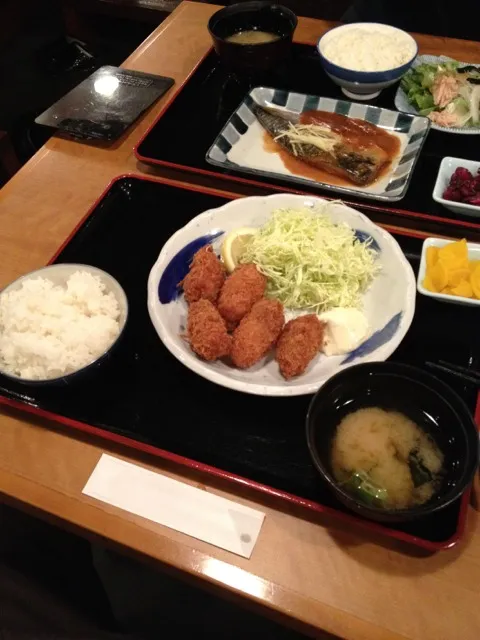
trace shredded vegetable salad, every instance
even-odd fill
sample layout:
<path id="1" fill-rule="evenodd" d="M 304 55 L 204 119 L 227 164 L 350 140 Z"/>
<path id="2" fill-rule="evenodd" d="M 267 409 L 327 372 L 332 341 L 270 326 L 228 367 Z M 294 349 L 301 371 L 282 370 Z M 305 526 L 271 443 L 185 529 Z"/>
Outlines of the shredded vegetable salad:
<path id="1" fill-rule="evenodd" d="M 473 65 L 462 65 L 458 62 L 452 61 L 438 64 L 421 64 L 414 68 L 410 69 L 401 81 L 401 86 L 407 96 L 408 101 L 417 109 L 420 115 L 428 116 L 435 123 L 441 126 L 450 127 L 480 127 L 480 67 Z"/>
<path id="2" fill-rule="evenodd" d="M 327 213 L 332 203 L 326 203 L 321 209 L 280 209 L 273 212 L 270 219 L 247 243 L 241 258 L 242 263 L 253 262 L 268 279 L 267 294 L 278 299 L 289 309 L 308 309 L 317 313 L 336 307 L 361 307 L 361 296 L 380 269 L 376 251 L 370 246 L 371 242 L 363 242 L 357 239 L 354 230 L 346 223 L 334 223 Z"/>

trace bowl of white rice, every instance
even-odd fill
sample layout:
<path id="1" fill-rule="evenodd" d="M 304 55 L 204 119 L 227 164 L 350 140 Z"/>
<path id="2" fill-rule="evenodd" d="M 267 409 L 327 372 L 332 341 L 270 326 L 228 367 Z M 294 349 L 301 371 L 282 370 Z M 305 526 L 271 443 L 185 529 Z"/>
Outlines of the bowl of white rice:
<path id="1" fill-rule="evenodd" d="M 317 46 L 323 68 L 332 81 L 339 85 L 346 96 L 353 99 L 367 100 L 377 97 L 383 89 L 399 81 L 411 66 L 418 53 L 418 45 L 412 36 L 403 30 L 385 24 L 364 22 L 345 24 L 330 30 L 320 37 Z"/>
<path id="2" fill-rule="evenodd" d="M 34 384 L 62 382 L 100 363 L 117 343 L 125 327 L 128 314 L 128 302 L 125 292 L 116 279 L 104 271 L 93 266 L 78 264 L 55 264 L 24 275 L 7 286 L 0 294 L 0 374 L 24 383 Z"/>

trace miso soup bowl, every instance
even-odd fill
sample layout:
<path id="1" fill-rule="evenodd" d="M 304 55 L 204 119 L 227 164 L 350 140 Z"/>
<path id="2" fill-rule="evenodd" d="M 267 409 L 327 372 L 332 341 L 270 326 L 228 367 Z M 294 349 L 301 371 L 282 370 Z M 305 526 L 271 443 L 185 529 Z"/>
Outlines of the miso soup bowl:
<path id="1" fill-rule="evenodd" d="M 313 462 L 320 476 L 341 503 L 349 509 L 366 518 L 382 522 L 399 522 L 419 519 L 445 508 L 460 497 L 472 481 L 479 462 L 479 433 L 470 412 L 459 396 L 441 380 L 419 369 L 407 365 L 390 362 L 377 362 L 353 366 L 332 377 L 313 397 L 308 411 L 306 428 L 308 445 Z M 444 466 L 441 484 L 430 500 L 423 504 L 408 509 L 392 510 L 367 504 L 346 491 L 335 479 L 330 462 L 332 445 L 337 426 L 346 415 L 364 407 L 376 407 L 402 412 L 433 438 L 444 455 Z"/>
<path id="2" fill-rule="evenodd" d="M 241 75 L 254 76 L 274 68 L 288 57 L 290 53 L 293 37 L 297 24 L 297 17 L 291 10 L 281 5 L 265 1 L 248 1 L 228 6 L 215 13 L 209 20 L 208 29 L 213 41 L 215 51 L 226 68 Z M 251 45 L 229 42 L 227 38 L 241 31 L 256 30 L 268 32 L 280 36 L 275 41 Z"/>

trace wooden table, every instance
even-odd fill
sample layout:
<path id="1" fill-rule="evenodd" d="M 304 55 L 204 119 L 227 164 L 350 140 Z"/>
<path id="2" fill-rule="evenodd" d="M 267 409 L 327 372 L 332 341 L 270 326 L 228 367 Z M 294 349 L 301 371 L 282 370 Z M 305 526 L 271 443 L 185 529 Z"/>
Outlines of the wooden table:
<path id="1" fill-rule="evenodd" d="M 322 631 L 355 640 L 477 640 L 480 636 L 480 532 L 478 503 L 470 508 L 464 541 L 453 550 L 428 556 L 382 539 L 365 538 L 359 532 L 342 529 L 334 521 L 305 519 L 305 514 L 281 510 L 257 496 L 236 495 L 234 499 L 266 511 L 266 521 L 251 559 L 245 560 L 174 531 L 108 507 L 83 496 L 80 492 L 103 451 L 108 450 L 129 460 L 133 454 L 34 420 L 19 413 L 4 410 L 0 416 L 0 491 L 4 499 L 73 528 L 84 535 L 100 537 L 131 552 L 210 585 L 226 595 L 232 595 L 322 638 Z M 110 181 L 119 174 L 148 170 L 138 165 L 131 151 L 163 105 L 160 101 L 122 141 L 110 149 L 53 138 L 4 188 L 0 195 L 0 249 L 1 255 L 0 288 L 24 272 L 44 265 Z M 125 67 L 175 77 L 175 92 L 211 44 L 205 25 L 215 6 L 184 2 L 125 62 Z M 480 62 L 479 43 L 418 35 L 420 53 L 447 54 L 459 59 Z M 141 464 L 223 495 L 229 495 L 225 486 L 212 486 L 209 481 L 153 459 L 134 457 Z M 300 19 L 296 38 L 312 42 L 331 25 L 323 21 Z M 194 181 L 193 173 L 184 179 Z"/>

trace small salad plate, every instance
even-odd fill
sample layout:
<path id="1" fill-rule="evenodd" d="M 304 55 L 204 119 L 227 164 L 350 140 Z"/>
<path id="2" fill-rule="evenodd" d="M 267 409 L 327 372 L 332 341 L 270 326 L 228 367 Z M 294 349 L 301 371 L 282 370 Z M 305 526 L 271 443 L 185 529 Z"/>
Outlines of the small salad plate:
<path id="1" fill-rule="evenodd" d="M 395 107 L 401 112 L 420 115 L 427 115 L 434 106 L 433 97 L 429 88 L 425 84 L 431 85 L 434 79 L 436 66 L 448 63 L 456 63 L 459 67 L 468 71 L 457 74 L 461 79 L 471 75 L 473 82 L 466 82 L 464 95 L 460 96 L 455 92 L 450 103 L 446 105 L 443 111 L 447 113 L 451 110 L 464 118 L 470 116 L 465 126 L 445 126 L 432 122 L 432 129 L 449 133 L 469 135 L 480 134 L 480 120 L 479 116 L 480 96 L 480 86 L 476 80 L 480 80 L 480 65 L 473 65 L 467 62 L 460 62 L 446 56 L 419 55 L 416 59 L 411 68 L 403 78 L 396 93 L 395 100 Z M 420 65 L 431 65 L 430 69 L 424 67 L 424 72 L 416 71 Z M 475 114 L 479 124 L 472 124 L 472 114 L 475 110 Z M 411 99 L 407 93 L 411 93 Z M 419 104 L 423 107 L 420 110 Z"/>
<path id="2" fill-rule="evenodd" d="M 347 195 L 382 201 L 398 201 L 405 196 L 416 163 L 430 127 L 430 122 L 428 118 L 362 104 L 262 87 L 258 87 L 251 90 L 228 121 L 207 153 L 206 160 L 211 164 L 225 169 L 278 179 L 301 185 L 316 186 L 321 189 Z M 370 184 L 364 186 L 339 178 L 324 171 L 320 172 L 294 157 L 287 158 L 279 152 L 279 148 L 260 123 L 255 114 L 259 107 L 282 116 L 287 121 L 298 121 L 302 113 L 319 111 L 335 114 L 357 121 L 361 121 L 390 133 L 398 139 L 398 148 L 386 171 Z M 346 132 L 344 140 L 354 148 L 358 148 L 358 139 Z M 292 169 L 292 158 L 296 163 Z"/>
<path id="3" fill-rule="evenodd" d="M 425 240 L 422 247 L 421 260 L 417 278 L 417 289 L 420 294 L 433 298 L 440 301 L 459 305 L 476 307 L 480 308 L 480 300 L 474 298 L 470 298 L 433 292 L 427 289 L 423 285 L 427 268 L 427 248 L 434 247 L 440 248 L 451 243 L 452 240 L 431 237 Z M 480 244 L 474 243 L 467 243 L 468 253 L 469 260 L 480 262 Z"/>
<path id="4" fill-rule="evenodd" d="M 161 341 L 180 362 L 199 375 L 219 385 L 245 393 L 264 396 L 294 396 L 314 393 L 334 374 L 354 364 L 385 360 L 396 350 L 410 327 L 414 315 L 416 295 L 415 277 L 412 269 L 396 240 L 385 230 L 375 225 L 364 215 L 340 202 L 326 201 L 320 198 L 288 194 L 279 194 L 270 196 L 242 198 L 200 214 L 179 230 L 165 243 L 150 273 L 148 283 L 148 308 L 151 320 Z M 187 274 L 193 255 L 203 246 L 211 244 L 216 254 L 220 253 L 223 238 L 228 232 L 241 227 L 262 227 L 275 211 L 289 209 L 296 210 L 305 208 L 324 213 L 335 223 L 349 225 L 360 242 L 369 242 L 378 255 L 380 271 L 362 297 L 363 310 L 370 329 L 368 337 L 356 348 L 348 354 L 329 356 L 317 354 L 304 373 L 288 381 L 283 378 L 272 353 L 249 369 L 237 369 L 225 359 L 207 362 L 196 356 L 185 337 L 188 308 L 179 284 Z"/>

